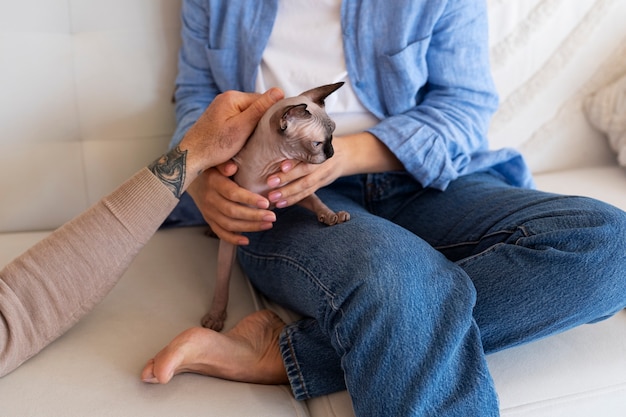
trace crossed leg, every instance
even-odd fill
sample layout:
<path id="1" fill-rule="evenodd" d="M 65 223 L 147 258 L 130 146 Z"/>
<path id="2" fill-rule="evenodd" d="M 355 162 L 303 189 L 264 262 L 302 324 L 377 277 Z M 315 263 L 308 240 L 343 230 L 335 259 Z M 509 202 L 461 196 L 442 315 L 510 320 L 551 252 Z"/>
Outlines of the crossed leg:
<path id="1" fill-rule="evenodd" d="M 280 352 L 278 339 L 285 324 L 277 315 L 267 309 L 252 314 L 244 318 L 231 330 L 225 333 L 220 333 L 201 327 L 190 328 L 177 336 L 153 358 L 148 361 L 141 374 L 142 381 L 150 383 L 168 383 L 175 375 L 186 372 L 195 373 L 236 381 L 267 384 L 288 384 L 288 379 Z"/>

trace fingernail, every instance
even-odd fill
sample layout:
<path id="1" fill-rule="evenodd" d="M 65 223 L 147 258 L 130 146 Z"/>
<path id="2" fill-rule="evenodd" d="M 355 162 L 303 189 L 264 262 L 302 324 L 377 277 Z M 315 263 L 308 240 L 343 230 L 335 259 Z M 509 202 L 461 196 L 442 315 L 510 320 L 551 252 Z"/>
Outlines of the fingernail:
<path id="1" fill-rule="evenodd" d="M 153 377 L 149 378 L 145 378 L 141 380 L 146 383 L 156 384 L 158 383 L 158 379 L 157 381 L 156 377 Z"/>
<path id="2" fill-rule="evenodd" d="M 273 223 L 266 223 L 261 225 L 261 230 L 268 230 L 272 228 L 273 227 Z"/>
<path id="3" fill-rule="evenodd" d="M 267 184 L 271 187 L 275 187 L 279 185 L 280 185 L 280 178 L 277 176 L 272 176 L 268 178 Z"/>
<path id="4" fill-rule="evenodd" d="M 275 204 L 277 208 L 283 208 L 287 206 L 287 202 L 286 200 L 282 200 L 275 203 Z"/>
<path id="5" fill-rule="evenodd" d="M 273 203 L 277 202 L 282 196 L 282 194 L 278 191 L 273 191 L 275 192 L 270 192 L 268 196 L 269 201 Z"/>
<path id="6" fill-rule="evenodd" d="M 269 214 L 265 215 L 262 219 L 263 221 L 268 222 L 275 222 L 276 220 L 275 214 L 272 213 L 271 215 Z"/>
<path id="7" fill-rule="evenodd" d="M 293 164 L 289 161 L 286 161 L 282 163 L 281 168 L 282 172 L 286 173 L 287 172 L 293 168 Z"/>
<path id="8" fill-rule="evenodd" d="M 280 89 L 276 88 L 272 88 L 269 90 L 269 94 L 272 99 L 276 101 L 277 101 L 283 98 L 283 93 Z"/>
<path id="9" fill-rule="evenodd" d="M 262 209 L 268 209 L 270 205 L 270 203 L 268 200 L 264 199 L 257 201 L 257 208 Z"/>

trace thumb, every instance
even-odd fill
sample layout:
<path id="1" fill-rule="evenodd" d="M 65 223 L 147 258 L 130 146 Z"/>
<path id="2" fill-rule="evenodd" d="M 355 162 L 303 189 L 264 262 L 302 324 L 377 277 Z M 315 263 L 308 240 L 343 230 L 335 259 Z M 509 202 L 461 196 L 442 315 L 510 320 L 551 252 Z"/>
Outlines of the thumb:
<path id="1" fill-rule="evenodd" d="M 216 167 L 221 174 L 227 177 L 233 176 L 237 171 L 237 165 L 231 161 L 227 161 L 227 162 L 217 165 Z"/>
<path id="2" fill-rule="evenodd" d="M 271 106 L 284 97 L 283 91 L 278 88 L 271 88 L 261 95 L 254 101 L 242 112 L 236 116 L 238 125 L 240 123 L 242 127 L 249 128 L 251 133 L 262 116 Z"/>

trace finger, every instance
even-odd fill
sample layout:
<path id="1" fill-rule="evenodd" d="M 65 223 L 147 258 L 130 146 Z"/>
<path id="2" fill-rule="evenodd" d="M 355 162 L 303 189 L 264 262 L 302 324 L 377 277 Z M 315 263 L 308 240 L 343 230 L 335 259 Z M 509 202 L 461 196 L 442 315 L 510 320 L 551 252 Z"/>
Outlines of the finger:
<path id="1" fill-rule="evenodd" d="M 238 233 L 245 232 L 254 232 L 269 229 L 276 220 L 276 215 L 273 211 L 267 210 L 261 210 L 232 203 L 225 200 L 216 205 L 216 209 L 204 215 L 204 219 L 214 228 L 214 232 L 219 235 L 221 230 Z M 212 226 L 219 226 L 219 230 Z"/>
<path id="2" fill-rule="evenodd" d="M 264 197 L 258 194 L 252 192 L 242 187 L 237 186 L 230 188 L 224 190 L 223 198 L 233 203 L 237 203 L 236 207 L 249 206 L 255 207 L 259 209 L 268 209 L 270 205 L 269 201 Z"/>
<path id="3" fill-rule="evenodd" d="M 318 165 L 299 162 L 293 161 L 288 171 L 278 172 L 269 176 L 267 180 L 267 185 L 272 188 L 275 188 L 280 186 L 291 182 L 310 174 L 320 167 Z"/>
<path id="4" fill-rule="evenodd" d="M 236 164 L 232 161 L 227 161 L 226 163 L 220 164 L 215 167 L 222 175 L 226 177 L 230 177 L 232 176 L 237 172 L 238 168 Z"/>
<path id="5" fill-rule="evenodd" d="M 269 201 L 264 197 L 258 194 L 252 192 L 240 186 L 230 178 L 224 175 L 219 170 L 220 166 L 215 169 L 207 170 L 205 175 L 207 181 L 205 186 L 207 190 L 212 190 L 214 191 L 206 194 L 208 198 L 203 205 L 207 207 L 207 211 L 212 211 L 213 207 L 219 209 L 221 204 L 230 203 L 236 203 L 256 207 L 262 209 L 269 209 Z M 229 170 L 229 168 L 224 169 Z"/>
<path id="6" fill-rule="evenodd" d="M 224 228 L 217 224 L 214 225 L 210 223 L 212 231 L 221 239 L 236 245 L 245 245 L 249 244 L 249 239 L 244 235 L 239 232 Z M 251 232 L 257 232 L 271 229 L 273 227 L 273 223 L 264 223 L 242 222 L 236 222 L 241 228 Z"/>
<path id="7" fill-rule="evenodd" d="M 315 192 L 314 188 L 306 187 L 303 188 L 294 183 L 291 183 L 277 190 L 270 192 L 268 196 L 270 201 L 278 208 L 284 208 L 295 204 L 307 197 Z"/>
<path id="8" fill-rule="evenodd" d="M 234 245 L 239 245 L 244 246 L 249 244 L 249 239 L 243 235 L 239 234 L 240 233 L 231 232 L 217 225 L 210 224 L 212 231 L 217 235 L 220 240 L 226 241 Z"/>
<path id="9" fill-rule="evenodd" d="M 214 232 L 221 238 L 227 235 L 234 240 L 234 234 L 238 234 L 242 232 L 255 232 L 270 229 L 276 220 L 276 215 L 273 211 L 267 210 L 263 210 L 235 203 L 226 199 L 222 198 L 215 201 L 214 210 L 206 213 L 205 219 L 211 226 Z"/>
<path id="10" fill-rule="evenodd" d="M 315 192 L 315 188 L 311 187 L 308 183 L 307 178 L 302 178 L 302 179 L 295 181 L 272 191 L 268 194 L 268 200 L 278 208 L 282 208 L 293 205 L 309 195 Z"/>
<path id="11" fill-rule="evenodd" d="M 295 160 L 286 160 L 281 163 L 280 168 L 283 173 L 287 173 L 288 172 L 296 165 L 300 163 L 299 161 Z"/>
<path id="12" fill-rule="evenodd" d="M 247 133 L 248 137 L 251 134 L 259 120 L 262 116 L 271 106 L 284 97 L 284 93 L 279 88 L 271 88 L 253 101 L 249 103 L 245 109 L 241 113 L 234 117 L 234 119 L 242 131 Z"/>
<path id="13" fill-rule="evenodd" d="M 223 216 L 224 218 L 221 223 L 225 226 L 228 221 L 234 222 L 238 221 L 243 222 L 272 222 L 276 221 L 276 215 L 272 210 L 259 209 L 226 201 L 225 201 L 220 205 L 219 215 Z M 240 231 L 252 231 L 250 230 L 232 227 L 229 227 L 229 230 Z"/>

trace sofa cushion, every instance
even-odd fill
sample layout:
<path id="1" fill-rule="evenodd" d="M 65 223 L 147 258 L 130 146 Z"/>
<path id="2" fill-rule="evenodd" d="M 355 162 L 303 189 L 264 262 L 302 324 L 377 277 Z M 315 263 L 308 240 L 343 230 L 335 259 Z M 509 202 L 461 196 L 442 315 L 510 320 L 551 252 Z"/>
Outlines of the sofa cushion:
<path id="1" fill-rule="evenodd" d="M 12 203 L 0 205 L 0 232 L 11 232 L 53 229 L 72 218 L 112 190 L 128 177 L 164 152 L 175 126 L 172 97 L 180 37 L 180 0 L 89 0 L 29 0 L 25 2 L 0 2 L 0 89 L 3 93 L 0 116 L 0 164 L 3 168 L 0 184 L 3 199 Z"/>
<path id="2" fill-rule="evenodd" d="M 490 143 L 493 148 L 515 147 L 522 152 L 534 173 L 545 172 L 611 163 L 613 156 L 601 133 L 591 127 L 582 110 L 582 100 L 591 93 L 615 80 L 616 75 L 626 73 L 626 26 L 623 19 L 626 14 L 626 1 L 586 0 L 568 1 L 546 0 L 530 0 L 510 1 L 492 0 L 488 2 L 489 8 L 490 38 L 492 70 L 501 101 L 500 107 L 493 119 L 489 134 Z"/>
<path id="3" fill-rule="evenodd" d="M 210 304 L 218 241 L 205 236 L 203 227 L 159 231 L 138 256 L 120 282 L 100 305 L 63 336 L 10 374 L 0 379 L 0 416 L 82 417 L 87 416 L 230 416 L 308 417 L 307 404 L 295 401 L 288 386 L 267 386 L 232 382 L 190 374 L 179 375 L 166 385 L 153 385 L 140 381 L 140 373 L 147 360 L 151 358 L 175 336 L 187 328 L 197 325 Z M 230 326 L 256 309 L 257 303 L 241 271 L 236 267 L 231 284 L 232 293 L 226 326 Z M 43 237 L 44 233 L 0 234 L 0 264 L 4 265 L 25 249 Z"/>
<path id="4" fill-rule="evenodd" d="M 595 198 L 609 203 L 626 211 L 626 171 L 616 164 L 611 166 L 593 167 L 545 173 L 535 177 L 538 188 L 546 191 L 570 195 L 580 195 Z"/>

